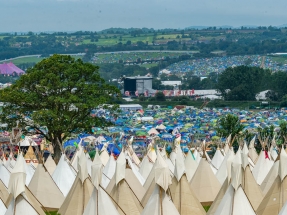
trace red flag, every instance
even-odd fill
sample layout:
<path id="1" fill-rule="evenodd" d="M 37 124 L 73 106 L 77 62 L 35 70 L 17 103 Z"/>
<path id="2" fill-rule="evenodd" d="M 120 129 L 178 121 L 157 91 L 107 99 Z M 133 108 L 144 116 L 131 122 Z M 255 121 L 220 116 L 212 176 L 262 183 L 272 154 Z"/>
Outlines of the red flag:
<path id="1" fill-rule="evenodd" d="M 268 159 L 270 160 L 267 148 L 265 151 L 265 159 L 269 158 Z"/>
<path id="2" fill-rule="evenodd" d="M 138 98 L 139 94 L 137 90 L 135 93 L 135 97 L 136 95 Z"/>
<path id="3" fill-rule="evenodd" d="M 192 89 L 192 94 L 194 94 L 194 89 Z"/>

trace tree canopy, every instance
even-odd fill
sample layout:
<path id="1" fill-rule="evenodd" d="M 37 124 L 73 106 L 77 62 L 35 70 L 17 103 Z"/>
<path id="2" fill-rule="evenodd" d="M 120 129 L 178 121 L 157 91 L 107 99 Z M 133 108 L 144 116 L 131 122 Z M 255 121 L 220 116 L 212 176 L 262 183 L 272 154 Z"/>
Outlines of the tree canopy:
<path id="1" fill-rule="evenodd" d="M 104 126 L 109 123 L 104 118 L 98 117 L 91 117 L 91 111 L 100 105 L 107 104 L 112 104 L 113 98 L 121 93 L 116 87 L 108 85 L 100 76 L 98 71 L 98 67 L 88 63 L 84 63 L 81 59 L 76 60 L 70 56 L 54 55 L 51 57 L 43 60 L 37 64 L 32 68 L 28 69 L 26 74 L 22 76 L 10 87 L 0 91 L 1 101 L 5 103 L 1 117 L 1 121 L 6 123 L 10 126 L 14 126 L 18 122 L 24 133 L 29 133 L 28 127 L 33 129 L 44 136 L 54 145 L 55 158 L 59 159 L 62 144 L 64 139 L 74 132 L 80 133 L 81 132 L 90 131 L 92 126 Z M 47 126 L 49 133 L 44 133 L 39 126 Z M 115 105 L 104 108 L 114 110 L 118 107 Z"/>
<path id="2" fill-rule="evenodd" d="M 238 135 L 243 131 L 244 127 L 241 123 L 238 117 L 238 116 L 230 114 L 226 115 L 226 116 L 219 119 L 218 125 L 216 129 L 219 137 L 228 137 L 230 134 L 231 136 L 231 143 L 232 143 L 237 135 Z"/>
<path id="3" fill-rule="evenodd" d="M 240 67 L 228 68 L 219 76 L 217 88 L 221 93 L 225 100 L 241 100 L 239 101 L 248 100 L 255 100 L 255 95 L 261 90 L 265 88 L 263 87 L 269 83 L 264 82 L 266 76 L 270 76 L 271 72 L 257 67 L 238 66 Z"/>

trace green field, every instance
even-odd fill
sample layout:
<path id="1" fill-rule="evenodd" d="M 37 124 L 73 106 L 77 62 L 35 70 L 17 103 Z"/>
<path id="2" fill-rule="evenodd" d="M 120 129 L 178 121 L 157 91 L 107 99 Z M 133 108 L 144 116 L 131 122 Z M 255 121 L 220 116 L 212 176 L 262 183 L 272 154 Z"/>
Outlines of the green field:
<path id="1" fill-rule="evenodd" d="M 272 61 L 283 64 L 287 64 L 287 56 L 271 56 L 273 57 L 269 57 L 273 60 Z"/>
<path id="2" fill-rule="evenodd" d="M 20 58 L 11 60 L 4 61 L 1 63 L 6 62 L 8 62 L 6 63 L 10 62 L 14 63 L 16 65 L 28 63 L 37 63 L 43 60 L 44 59 L 46 58 L 38 57 L 40 58 L 36 57 L 22 57 L 24 58 Z M 75 57 L 76 59 L 81 58 L 83 57 L 77 57 L 79 56 Z"/>
<path id="3" fill-rule="evenodd" d="M 96 63 L 115 63 L 120 61 L 118 60 L 123 60 L 123 62 L 129 62 L 127 61 L 134 62 L 138 60 L 136 59 L 147 60 L 158 59 L 156 60 L 162 59 L 166 57 L 174 58 L 178 58 L 179 56 L 183 54 L 184 53 L 165 52 L 132 52 L 128 53 L 122 53 L 102 54 L 96 54 L 93 62 Z"/>
<path id="4" fill-rule="evenodd" d="M 12 60 L 8 60 L 4 62 L 12 62 L 16 65 L 22 64 L 25 63 L 37 63 L 44 59 L 45 58 L 31 57 L 23 57 L 25 58 L 20 58 Z"/>
<path id="5" fill-rule="evenodd" d="M 144 67 L 148 69 L 150 68 L 158 65 L 157 63 L 149 63 L 151 64 L 147 63 L 148 64 L 142 64 L 139 66 Z"/>

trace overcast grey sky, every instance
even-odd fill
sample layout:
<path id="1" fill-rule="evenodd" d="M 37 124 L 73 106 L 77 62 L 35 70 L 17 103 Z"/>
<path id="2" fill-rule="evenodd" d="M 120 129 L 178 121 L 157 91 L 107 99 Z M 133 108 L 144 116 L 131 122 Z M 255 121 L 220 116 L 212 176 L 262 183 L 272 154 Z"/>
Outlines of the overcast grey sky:
<path id="1" fill-rule="evenodd" d="M 29 31 L 39 32 L 40 31 L 66 31 L 87 30 L 96 31 L 112 27 L 122 27 L 127 28 L 131 27 L 166 28 L 182 28 L 190 26 L 211 26 L 230 25 L 236 27 L 243 25 L 262 25 L 267 26 L 271 25 L 275 26 L 287 23 L 287 0 L 179 0 L 0 0 L 0 32 Z"/>

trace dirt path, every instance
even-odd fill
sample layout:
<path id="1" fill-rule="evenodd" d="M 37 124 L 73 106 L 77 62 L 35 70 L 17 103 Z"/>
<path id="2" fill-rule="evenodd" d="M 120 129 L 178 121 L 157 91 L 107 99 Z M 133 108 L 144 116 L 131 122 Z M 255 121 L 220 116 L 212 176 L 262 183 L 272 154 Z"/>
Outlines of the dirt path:
<path id="1" fill-rule="evenodd" d="M 265 66 L 264 62 L 265 63 L 266 56 L 263 56 L 262 59 L 261 63 L 260 68 L 263 68 L 263 70 Z"/>

